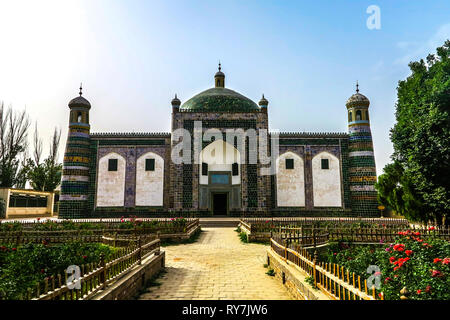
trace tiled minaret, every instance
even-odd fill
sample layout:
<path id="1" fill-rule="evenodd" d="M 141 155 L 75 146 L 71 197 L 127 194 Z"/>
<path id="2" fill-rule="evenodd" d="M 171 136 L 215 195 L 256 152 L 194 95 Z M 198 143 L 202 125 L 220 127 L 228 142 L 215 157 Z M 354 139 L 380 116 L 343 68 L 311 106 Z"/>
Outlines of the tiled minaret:
<path id="1" fill-rule="evenodd" d="M 71 100 L 68 105 L 70 109 L 69 130 L 64 157 L 61 190 L 59 214 L 59 218 L 77 218 L 86 217 L 86 208 L 88 195 L 90 150 L 90 136 L 89 113 L 91 106 L 88 100 L 82 97 L 82 87 L 80 86 L 79 96 Z"/>
<path id="2" fill-rule="evenodd" d="M 357 82 L 356 89 L 356 93 L 349 98 L 346 104 L 348 114 L 349 136 L 349 180 L 351 196 L 352 210 L 355 215 L 360 216 L 379 216 L 377 197 L 377 193 L 374 187 L 377 179 L 375 162 L 369 116 L 369 108 L 370 102 L 367 97 L 359 93 L 359 86 Z"/>

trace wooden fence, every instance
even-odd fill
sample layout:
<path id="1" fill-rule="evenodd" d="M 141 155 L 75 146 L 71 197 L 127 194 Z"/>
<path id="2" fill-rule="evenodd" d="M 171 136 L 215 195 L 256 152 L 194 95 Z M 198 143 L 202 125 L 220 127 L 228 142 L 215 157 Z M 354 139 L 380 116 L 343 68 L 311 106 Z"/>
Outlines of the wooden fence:
<path id="1" fill-rule="evenodd" d="M 291 242 L 296 240 L 299 242 L 323 244 L 329 241 L 345 241 L 355 243 L 377 243 L 381 244 L 388 243 L 393 243 L 399 236 L 398 232 L 406 230 L 403 228 L 327 228 L 318 228 L 302 227 L 298 228 L 284 227 L 280 227 L 276 229 L 276 234 L 284 239 L 290 239 Z M 418 228 L 415 227 L 408 229 L 415 233 L 418 232 L 421 237 L 430 238 L 436 238 L 448 241 L 450 241 L 450 230 L 446 228 L 443 228 L 431 230 L 428 228 Z"/>
<path id="2" fill-rule="evenodd" d="M 135 266 L 141 264 L 142 260 L 153 254 L 158 255 L 160 251 L 160 240 L 150 236 L 141 236 L 133 239 L 127 239 L 133 243 L 124 248 L 120 248 L 118 252 L 107 262 L 103 256 L 98 264 L 92 263 L 80 266 L 80 278 L 72 281 L 68 281 L 67 272 L 63 276 L 60 274 L 47 278 L 43 281 L 37 284 L 35 288 L 29 288 L 25 299 L 32 300 L 86 300 L 91 298 L 100 290 L 104 289 L 111 283 L 128 272 Z M 113 239 L 116 241 L 125 239 Z"/>
<path id="3" fill-rule="evenodd" d="M 315 286 L 321 290 L 325 294 L 332 299 L 337 300 L 384 300 L 383 294 L 377 291 L 373 285 L 372 289 L 368 287 L 366 278 L 362 281 L 361 277 L 354 274 L 336 264 L 318 262 L 316 254 L 313 258 L 305 249 L 296 248 L 297 250 L 291 249 L 285 240 L 271 238 L 271 249 L 286 262 L 288 261 L 293 263 L 306 273 L 313 278 Z"/>
<path id="4" fill-rule="evenodd" d="M 144 218 L 110 219 L 74 219 L 70 220 L 56 219 L 44 219 L 39 220 L 35 219 L 30 221 L 31 220 L 14 220 L 16 221 L 8 220 L 4 221 L 0 220 L 0 223 L 20 223 L 24 230 L 35 230 L 37 226 L 50 222 L 56 225 L 61 225 L 68 222 L 72 222 L 76 224 L 93 224 L 100 225 L 99 229 L 115 229 L 119 228 L 122 223 L 126 222 L 130 222 L 137 221 L 138 223 L 147 222 L 145 223 L 152 222 L 160 224 L 154 228 L 158 227 L 163 234 L 165 228 L 171 230 L 174 228 L 183 228 L 184 226 L 174 225 L 174 218 Z M 184 227 L 187 227 L 193 224 L 199 224 L 199 218 L 183 218 L 186 220 L 186 224 Z"/>
<path id="5" fill-rule="evenodd" d="M 330 227 L 334 226 L 337 227 L 344 227 L 351 224 L 361 224 L 359 225 L 369 224 L 385 228 L 404 228 L 409 226 L 409 222 L 405 219 L 385 218 L 328 218 L 324 217 L 306 218 L 293 217 L 291 218 L 245 218 L 240 220 L 240 223 L 246 227 L 251 232 L 270 232 L 275 230 L 280 227 L 288 227 L 313 226 L 313 225 L 320 226 L 320 224 L 326 224 Z"/>
<path id="6" fill-rule="evenodd" d="M 60 230 L 37 230 L 27 229 L 19 231 L 0 231 L 0 243 L 20 244 L 27 243 L 40 243 L 44 242 L 49 243 L 61 243 L 78 240 L 90 242 L 97 242 L 101 240 L 103 236 L 133 236 L 153 234 L 175 234 L 188 232 L 193 228 L 199 227 L 199 219 L 192 219 L 183 226 L 171 226 L 169 225 L 166 227 L 122 229 L 117 228 L 117 225 L 105 225 L 105 227 L 112 227 L 116 226 L 116 228 L 94 229 Z"/>

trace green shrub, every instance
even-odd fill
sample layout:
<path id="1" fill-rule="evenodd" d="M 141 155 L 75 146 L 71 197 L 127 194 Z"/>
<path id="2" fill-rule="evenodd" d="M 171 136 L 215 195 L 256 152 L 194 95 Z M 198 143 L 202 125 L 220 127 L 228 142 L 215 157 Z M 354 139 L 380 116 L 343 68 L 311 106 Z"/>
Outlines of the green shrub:
<path id="1" fill-rule="evenodd" d="M 316 286 L 315 285 L 313 276 L 309 276 L 305 278 L 305 282 L 309 284 L 312 288 L 318 290 L 318 287 Z"/>
<path id="2" fill-rule="evenodd" d="M 9 231 L 21 231 L 23 228 L 22 224 L 18 222 L 8 222 L 4 223 L 0 223 L 0 232 Z"/>
<path id="3" fill-rule="evenodd" d="M 245 232 L 241 232 L 240 234 L 239 232 L 239 237 L 242 242 L 244 243 L 248 243 L 248 238 L 246 233 Z"/>
<path id="4" fill-rule="evenodd" d="M 2 219 L 6 218 L 6 201 L 4 199 L 0 199 L 0 219 Z"/>
<path id="5" fill-rule="evenodd" d="M 95 243 L 69 242 L 64 244 L 51 246 L 40 244 L 27 244 L 17 247 L 10 245 L 6 245 L 0 246 L 0 265 L 1 269 L 0 280 L 0 291 L 4 294 L 6 299 L 16 300 L 25 295 L 28 288 L 35 288 L 36 284 L 48 277 L 59 274 L 63 276 L 66 268 L 71 265 L 80 265 L 91 263 L 98 263 L 100 260 L 100 255 L 104 254 L 107 261 L 117 249 L 106 245 Z"/>

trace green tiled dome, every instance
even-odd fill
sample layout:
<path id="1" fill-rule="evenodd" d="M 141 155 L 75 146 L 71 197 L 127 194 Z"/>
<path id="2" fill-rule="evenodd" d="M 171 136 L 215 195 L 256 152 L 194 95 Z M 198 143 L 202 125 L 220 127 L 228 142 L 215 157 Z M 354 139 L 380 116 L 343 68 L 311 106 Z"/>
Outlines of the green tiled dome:
<path id="1" fill-rule="evenodd" d="M 187 101 L 180 107 L 180 111 L 207 112 L 252 112 L 259 111 L 259 107 L 256 103 L 244 96 L 230 89 L 220 87 L 216 87 L 204 91 L 198 94 Z"/>

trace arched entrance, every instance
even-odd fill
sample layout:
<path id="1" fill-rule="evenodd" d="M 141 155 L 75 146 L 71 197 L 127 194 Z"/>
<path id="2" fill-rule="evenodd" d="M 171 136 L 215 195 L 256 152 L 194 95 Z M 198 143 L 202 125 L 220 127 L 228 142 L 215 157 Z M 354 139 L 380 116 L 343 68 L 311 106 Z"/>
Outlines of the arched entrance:
<path id="1" fill-rule="evenodd" d="M 238 150 L 231 145 L 222 140 L 217 140 L 205 147 L 200 153 L 199 176 L 199 207 L 202 209 L 208 209 L 214 216 L 224 216 L 229 214 L 230 210 L 240 208 L 241 204 L 241 174 L 240 155 Z"/>

